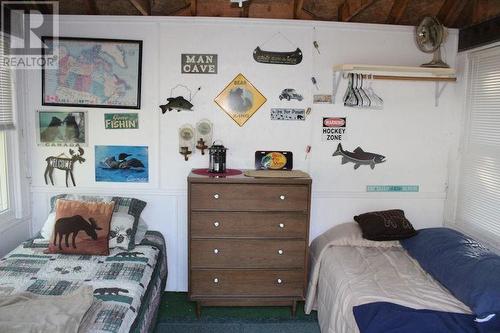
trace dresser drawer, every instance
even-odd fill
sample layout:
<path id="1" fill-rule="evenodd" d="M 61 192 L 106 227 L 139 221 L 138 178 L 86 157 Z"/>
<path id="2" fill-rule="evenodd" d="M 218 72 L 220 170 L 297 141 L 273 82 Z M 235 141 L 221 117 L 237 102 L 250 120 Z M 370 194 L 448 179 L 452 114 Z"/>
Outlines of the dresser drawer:
<path id="1" fill-rule="evenodd" d="M 191 297 L 202 296 L 274 296 L 303 297 L 304 292 L 303 288 L 304 274 L 302 270 L 295 271 L 235 270 L 192 270 L 190 278 L 191 280 Z"/>
<path id="2" fill-rule="evenodd" d="M 261 211 L 270 210 L 299 211 L 306 211 L 308 208 L 308 199 L 309 195 L 308 187 L 304 185 L 280 185 L 234 184 L 192 184 L 190 190 L 190 203 L 192 209 L 229 210 L 257 210 Z"/>
<path id="3" fill-rule="evenodd" d="M 229 237 L 263 237 L 286 238 L 300 238 L 305 239 L 307 234 L 307 215 L 299 212 L 197 212 L 191 212 L 191 237 L 196 238 Z"/>
<path id="4" fill-rule="evenodd" d="M 305 245 L 305 241 L 293 240 L 244 240 L 226 239 L 206 240 L 192 239 L 191 243 L 190 260 L 192 268 L 304 268 Z"/>

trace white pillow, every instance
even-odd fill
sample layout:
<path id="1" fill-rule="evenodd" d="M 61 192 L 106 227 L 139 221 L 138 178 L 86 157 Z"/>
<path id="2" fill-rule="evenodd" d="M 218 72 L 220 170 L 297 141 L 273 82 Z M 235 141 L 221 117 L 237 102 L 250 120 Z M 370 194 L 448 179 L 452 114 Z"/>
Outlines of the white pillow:
<path id="1" fill-rule="evenodd" d="M 109 243 L 109 247 L 112 248 L 118 247 L 127 250 L 130 242 L 130 238 L 132 234 L 132 229 L 134 224 L 135 218 L 127 213 L 123 212 L 114 212 L 112 216 L 110 228 Z"/>
<path id="2" fill-rule="evenodd" d="M 146 233 L 148 230 L 148 226 L 144 220 L 140 216 L 135 238 L 135 244 L 137 245 L 141 243 L 144 238 Z"/>
<path id="3" fill-rule="evenodd" d="M 313 241 L 320 240 L 334 246 L 347 246 L 370 247 L 402 247 L 399 241 L 376 241 L 368 240 L 363 238 L 361 229 L 356 222 L 350 222 L 334 226 L 325 232 Z"/>
<path id="4" fill-rule="evenodd" d="M 41 230 L 41 235 L 44 239 L 49 240 L 51 239 L 55 223 L 56 212 L 53 212 L 49 214 L 46 221 Z"/>

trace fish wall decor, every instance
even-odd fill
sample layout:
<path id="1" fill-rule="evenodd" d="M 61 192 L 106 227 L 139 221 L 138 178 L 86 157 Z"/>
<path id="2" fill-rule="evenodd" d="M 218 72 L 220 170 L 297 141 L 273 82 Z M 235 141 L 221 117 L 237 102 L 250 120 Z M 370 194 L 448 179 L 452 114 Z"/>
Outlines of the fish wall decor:
<path id="1" fill-rule="evenodd" d="M 336 150 L 332 156 L 342 156 L 341 164 L 345 164 L 349 162 L 354 163 L 354 169 L 358 169 L 362 165 L 369 165 L 373 170 L 376 164 L 382 163 L 386 161 L 386 157 L 382 155 L 374 153 L 366 152 L 360 147 L 358 147 L 352 152 L 343 149 L 341 144 L 339 143 Z"/>
<path id="2" fill-rule="evenodd" d="M 198 88 L 194 95 L 189 88 L 183 85 L 178 85 L 171 89 L 171 96 L 174 90 L 181 87 L 187 90 L 189 94 L 188 98 L 182 95 L 167 98 L 167 103 L 159 106 L 163 115 L 168 111 L 177 110 L 178 112 L 183 111 L 193 111 L 193 107 L 192 100 L 197 92 L 201 90 L 201 87 Z"/>

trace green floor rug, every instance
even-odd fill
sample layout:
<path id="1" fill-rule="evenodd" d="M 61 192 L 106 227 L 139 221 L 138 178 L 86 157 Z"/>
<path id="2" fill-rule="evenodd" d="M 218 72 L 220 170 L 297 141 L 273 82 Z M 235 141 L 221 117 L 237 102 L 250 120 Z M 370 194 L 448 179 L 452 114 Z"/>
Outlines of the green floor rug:
<path id="1" fill-rule="evenodd" d="M 290 307 L 203 307 L 200 320 L 196 318 L 195 303 L 188 301 L 187 293 L 165 292 L 159 309 L 157 325 L 155 331 L 157 333 L 217 333 L 221 332 L 242 333 L 320 333 L 316 312 L 309 315 L 304 314 L 302 301 L 297 308 L 297 316 L 292 319 Z"/>

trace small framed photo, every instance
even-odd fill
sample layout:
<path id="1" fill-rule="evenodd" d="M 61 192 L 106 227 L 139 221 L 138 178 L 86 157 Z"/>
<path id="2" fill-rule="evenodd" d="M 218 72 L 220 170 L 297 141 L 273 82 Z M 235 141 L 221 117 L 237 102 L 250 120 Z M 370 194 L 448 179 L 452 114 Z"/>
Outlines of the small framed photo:
<path id="1" fill-rule="evenodd" d="M 59 106 L 79 106 L 101 108 L 141 109 L 141 77 L 142 55 L 142 41 L 134 40 L 99 39 L 63 37 L 54 38 L 44 36 L 41 41 L 49 48 L 56 48 L 58 55 L 58 63 L 55 69 L 42 67 L 42 105 Z"/>
<path id="2" fill-rule="evenodd" d="M 66 146 L 70 147 L 78 145 L 81 146 L 87 146 L 88 144 L 87 111 L 38 111 L 36 115 L 37 141 L 38 145 L 49 146 Z"/>

